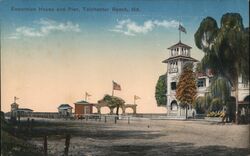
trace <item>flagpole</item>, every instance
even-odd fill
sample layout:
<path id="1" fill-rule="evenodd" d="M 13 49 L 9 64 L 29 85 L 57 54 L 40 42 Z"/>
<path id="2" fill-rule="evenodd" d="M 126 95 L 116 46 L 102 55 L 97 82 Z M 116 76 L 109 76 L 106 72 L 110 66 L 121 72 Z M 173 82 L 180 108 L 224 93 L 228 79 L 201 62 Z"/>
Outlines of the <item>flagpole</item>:
<path id="1" fill-rule="evenodd" d="M 135 96 L 134 95 L 134 105 L 136 101 Z"/>
<path id="2" fill-rule="evenodd" d="M 179 42 L 181 42 L 181 31 L 179 29 Z"/>
<path id="3" fill-rule="evenodd" d="M 16 103 L 16 102 L 19 98 L 18 99 L 15 95 L 14 98 L 14 103 Z"/>
<path id="4" fill-rule="evenodd" d="M 87 93 L 85 91 L 85 101 L 87 101 Z"/>
<path id="5" fill-rule="evenodd" d="M 178 27 L 179 33 L 179 42 L 181 42 L 181 34 L 180 25 L 180 21 L 179 24 L 179 29 Z"/>
<path id="6" fill-rule="evenodd" d="M 112 81 L 112 97 L 114 94 L 114 81 Z"/>

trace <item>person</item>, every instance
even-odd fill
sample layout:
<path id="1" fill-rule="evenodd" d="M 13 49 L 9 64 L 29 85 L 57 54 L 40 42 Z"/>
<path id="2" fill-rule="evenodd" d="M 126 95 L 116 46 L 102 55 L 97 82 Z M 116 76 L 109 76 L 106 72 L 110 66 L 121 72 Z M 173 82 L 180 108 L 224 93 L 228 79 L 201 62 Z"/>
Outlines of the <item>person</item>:
<path id="1" fill-rule="evenodd" d="M 227 110 L 226 107 L 223 107 L 222 114 L 221 115 L 223 124 L 225 122 L 225 118 L 227 123 L 227 112 L 226 114 Z"/>
<path id="2" fill-rule="evenodd" d="M 242 123 L 245 123 L 245 116 L 246 114 L 244 106 L 241 110 L 241 114 L 240 112 L 241 116 L 240 117 L 242 121 Z"/>

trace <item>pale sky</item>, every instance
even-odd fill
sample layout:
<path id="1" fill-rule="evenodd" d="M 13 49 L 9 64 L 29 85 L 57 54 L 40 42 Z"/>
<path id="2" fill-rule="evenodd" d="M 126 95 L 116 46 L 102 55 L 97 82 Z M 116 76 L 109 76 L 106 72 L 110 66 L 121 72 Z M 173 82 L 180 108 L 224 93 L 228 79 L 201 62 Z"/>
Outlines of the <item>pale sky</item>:
<path id="1" fill-rule="evenodd" d="M 190 0 L 189 2 L 182 0 L 175 1 L 171 0 L 164 1 L 160 0 L 153 1 L 147 0 L 134 1 L 130 0 L 120 1 L 109 1 L 105 3 L 99 0 L 91 1 L 67 0 L 63 1 L 59 0 L 31 0 L 0 0 L 1 40 L 1 108 L 4 112 L 10 111 L 10 105 L 13 101 L 14 96 L 20 98 L 17 102 L 21 108 L 29 108 L 39 112 L 44 111 L 55 112 L 60 104 L 67 103 L 74 107 L 73 102 L 83 100 L 86 91 L 92 95 L 88 101 L 95 103 L 106 94 L 111 94 L 112 88 L 112 79 L 121 85 L 122 91 L 115 91 L 115 95 L 121 97 L 129 104 L 133 103 L 134 94 L 142 98 L 137 101 L 138 106 L 137 113 L 163 113 L 167 110 L 162 107 L 157 107 L 154 96 L 155 86 L 160 75 L 165 74 L 167 66 L 161 62 L 170 56 L 167 48 L 178 42 L 178 27 L 179 21 L 186 29 L 188 34 L 182 34 L 182 42 L 193 47 L 191 55 L 199 61 L 204 54 L 194 45 L 194 34 L 203 18 L 210 16 L 216 19 L 219 26 L 221 16 L 228 12 L 237 12 L 241 14 L 244 24 L 248 27 L 248 0 L 216 0 L 212 1 L 206 0 Z M 133 7 L 139 8 L 139 12 L 112 12 L 112 7 L 129 9 Z M 82 9 L 85 8 L 106 8 L 110 11 L 87 11 Z M 39 8 L 51 8 L 55 11 L 39 11 Z M 57 8 L 66 8 L 67 12 L 56 11 Z M 69 8 L 78 8 L 78 11 L 67 10 Z"/>

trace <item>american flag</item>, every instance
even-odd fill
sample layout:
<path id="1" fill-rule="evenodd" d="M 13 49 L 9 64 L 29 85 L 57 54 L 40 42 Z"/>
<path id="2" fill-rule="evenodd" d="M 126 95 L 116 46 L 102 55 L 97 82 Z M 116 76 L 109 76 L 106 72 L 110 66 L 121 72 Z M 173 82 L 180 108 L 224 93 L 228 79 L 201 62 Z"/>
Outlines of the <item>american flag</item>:
<path id="1" fill-rule="evenodd" d="M 135 95 L 134 96 L 134 100 L 141 99 L 139 96 Z"/>
<path id="2" fill-rule="evenodd" d="M 19 97 L 18 99 L 15 95 L 14 100 L 15 101 L 19 99 Z"/>
<path id="3" fill-rule="evenodd" d="M 111 81 L 113 82 L 113 90 L 121 90 L 121 86 L 117 83 L 115 81 Z"/>
<path id="4" fill-rule="evenodd" d="M 85 96 L 87 97 L 92 95 L 87 92 L 85 92 Z"/>
<path id="5" fill-rule="evenodd" d="M 185 28 L 181 25 L 179 23 L 179 30 L 185 33 L 187 33 Z"/>

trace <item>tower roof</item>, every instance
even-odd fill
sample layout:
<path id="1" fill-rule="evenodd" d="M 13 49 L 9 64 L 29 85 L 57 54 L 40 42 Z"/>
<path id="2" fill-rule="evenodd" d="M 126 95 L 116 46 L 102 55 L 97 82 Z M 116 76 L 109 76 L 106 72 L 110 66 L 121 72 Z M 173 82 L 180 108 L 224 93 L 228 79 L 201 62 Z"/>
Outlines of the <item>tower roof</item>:
<path id="1" fill-rule="evenodd" d="M 72 107 L 68 104 L 62 104 L 57 108 L 59 109 L 63 109 L 74 108 Z"/>
<path id="2" fill-rule="evenodd" d="M 186 49 L 191 49 L 192 47 L 185 44 L 180 41 L 178 43 L 168 48 L 169 49 L 173 49 L 179 47 L 188 48 Z"/>
<path id="3" fill-rule="evenodd" d="M 15 102 L 10 105 L 12 106 L 17 105 L 19 105 Z"/>
<path id="4" fill-rule="evenodd" d="M 199 62 L 199 61 L 191 57 L 187 56 L 177 55 L 179 56 L 171 57 L 161 62 L 164 63 L 168 63 L 168 62 L 173 60 L 180 59 L 187 60 L 188 61 Z"/>

